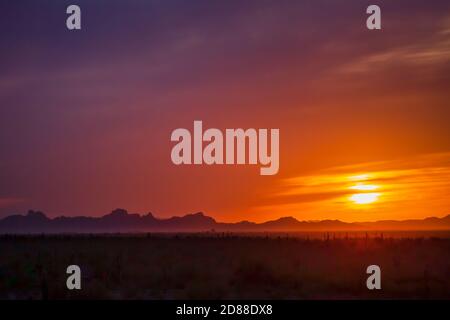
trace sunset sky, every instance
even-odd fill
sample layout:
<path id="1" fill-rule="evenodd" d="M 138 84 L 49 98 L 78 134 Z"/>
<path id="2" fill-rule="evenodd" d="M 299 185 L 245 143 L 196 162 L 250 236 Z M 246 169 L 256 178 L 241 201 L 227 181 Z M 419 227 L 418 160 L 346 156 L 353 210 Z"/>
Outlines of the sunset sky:
<path id="1" fill-rule="evenodd" d="M 376 1 L 382 11 L 382 30 L 369 31 L 366 27 L 366 8 L 372 1 L 229 0 L 106 1 L 17 1 L 0 2 L 0 217 L 34 208 L 51 215 L 103 215 L 118 207 L 139 213 L 151 212 L 159 218 L 201 211 L 221 221 L 263 221 L 289 215 L 301 220 L 338 219 L 348 221 L 419 218 L 450 215 L 450 4 L 448 0 L 426 1 Z M 258 166 L 176 166 L 171 161 L 171 132 L 178 127 L 192 129 L 193 120 L 202 120 L 205 128 L 280 128 L 280 170 L 276 176 L 260 176 Z M 66 30 L 66 6 L 77 3 L 82 9 L 82 31 Z"/>

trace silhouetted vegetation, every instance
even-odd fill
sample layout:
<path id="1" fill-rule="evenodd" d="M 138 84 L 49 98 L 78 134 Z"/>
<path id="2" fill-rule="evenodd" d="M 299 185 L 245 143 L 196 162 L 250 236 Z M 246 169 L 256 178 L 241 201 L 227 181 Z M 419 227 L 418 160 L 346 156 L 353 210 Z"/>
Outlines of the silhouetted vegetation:
<path id="1" fill-rule="evenodd" d="M 383 235 L 354 238 L 347 236 L 324 235 L 322 239 L 284 235 L 241 236 L 223 233 L 211 234 L 145 235 L 24 236 L 0 236 L 0 299 L 229 299 L 248 299 L 252 298 L 271 299 L 385 299 L 450 298 L 450 239 L 432 238 L 420 238 L 398 239 Z M 82 291 L 66 290 L 66 267 L 72 264 L 78 264 L 82 270 Z M 366 267 L 372 264 L 380 265 L 382 272 L 382 290 L 369 291 L 366 287 Z"/>

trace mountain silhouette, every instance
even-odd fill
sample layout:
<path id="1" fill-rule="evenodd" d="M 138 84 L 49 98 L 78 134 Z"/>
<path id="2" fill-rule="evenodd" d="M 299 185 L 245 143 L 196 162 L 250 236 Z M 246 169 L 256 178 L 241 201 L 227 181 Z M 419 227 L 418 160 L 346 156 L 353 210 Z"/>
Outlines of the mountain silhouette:
<path id="1" fill-rule="evenodd" d="M 349 223 L 336 220 L 308 221 L 300 221 L 292 217 L 282 217 L 276 220 L 259 223 L 244 221 L 233 223 L 222 223 L 200 212 L 183 216 L 177 216 L 165 219 L 155 218 L 151 212 L 144 215 L 129 213 L 123 209 L 115 209 L 110 213 L 100 217 L 90 217 L 84 216 L 68 217 L 62 216 L 54 218 L 48 218 L 43 212 L 30 210 L 26 215 L 11 215 L 0 220 L 0 234 L 74 233 L 121 233 L 144 232 L 199 232 L 204 231 L 237 232 L 273 232 L 302 231 L 306 232 L 321 231 L 371 231 L 433 230 L 450 230 L 450 214 L 442 218 L 431 217 L 420 220 L 385 220 L 373 222 L 361 222 Z"/>

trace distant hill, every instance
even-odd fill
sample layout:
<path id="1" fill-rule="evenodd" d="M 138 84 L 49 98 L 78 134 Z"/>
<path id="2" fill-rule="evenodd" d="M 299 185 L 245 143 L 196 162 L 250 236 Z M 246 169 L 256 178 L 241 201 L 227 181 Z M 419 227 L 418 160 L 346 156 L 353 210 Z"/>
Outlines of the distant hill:
<path id="1" fill-rule="evenodd" d="M 389 220 L 370 222 L 347 223 L 337 220 L 307 221 L 299 221 L 292 217 L 283 217 L 276 220 L 259 223 L 244 221 L 236 223 L 222 223 L 202 213 L 189 214 L 184 216 L 165 219 L 156 218 L 150 213 L 143 215 L 128 212 L 123 209 L 117 209 L 101 217 L 88 217 L 84 216 L 48 218 L 43 212 L 30 210 L 26 215 L 12 215 L 0 220 L 0 234 L 25 234 L 48 233 L 120 233 L 143 232 L 198 232 L 202 231 L 257 232 L 302 231 L 306 232 L 323 231 L 368 231 L 437 230 L 450 230 L 450 215 L 442 218 L 431 217 L 421 220 L 405 220 L 401 221 Z"/>

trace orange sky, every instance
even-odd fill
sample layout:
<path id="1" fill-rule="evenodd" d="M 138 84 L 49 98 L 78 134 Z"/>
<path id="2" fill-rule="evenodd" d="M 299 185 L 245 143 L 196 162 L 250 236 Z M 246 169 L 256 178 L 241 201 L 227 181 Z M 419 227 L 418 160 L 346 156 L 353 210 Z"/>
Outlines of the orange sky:
<path id="1" fill-rule="evenodd" d="M 338 218 L 347 221 L 359 221 L 419 219 L 429 216 L 429 212 L 437 212 L 439 217 L 449 213 L 450 175 L 450 153 L 443 153 L 417 156 L 401 159 L 337 167 L 319 171 L 311 174 L 281 180 L 274 188 L 267 193 L 265 203 L 254 208 L 255 212 L 276 212 L 283 216 L 289 215 L 298 216 L 308 220 L 334 219 Z"/>

